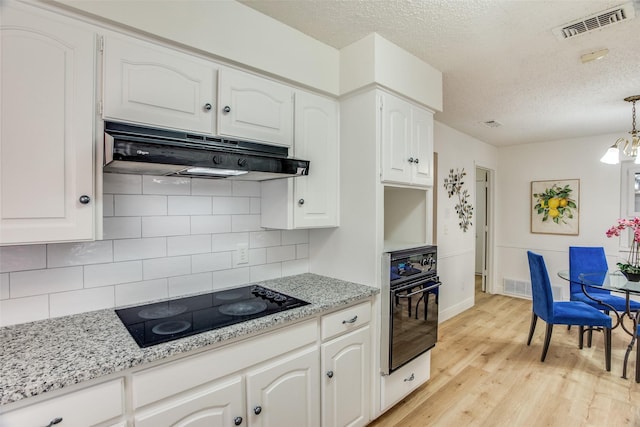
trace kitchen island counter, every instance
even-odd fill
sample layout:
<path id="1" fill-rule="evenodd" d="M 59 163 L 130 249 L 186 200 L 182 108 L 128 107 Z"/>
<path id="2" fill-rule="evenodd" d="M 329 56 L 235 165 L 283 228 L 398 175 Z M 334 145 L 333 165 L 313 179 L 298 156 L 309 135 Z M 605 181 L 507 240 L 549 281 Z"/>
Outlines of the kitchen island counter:
<path id="1" fill-rule="evenodd" d="M 107 309 L 0 328 L 0 338 L 2 345 L 0 356 L 0 405 L 4 405 L 43 393 L 104 376 L 191 351 L 264 332 L 307 318 L 311 318 L 365 299 L 377 294 L 379 290 L 375 288 L 318 275 L 308 273 L 264 281 L 255 283 L 306 301 L 311 304 L 146 348 L 139 347 L 124 326 L 113 309 Z"/>

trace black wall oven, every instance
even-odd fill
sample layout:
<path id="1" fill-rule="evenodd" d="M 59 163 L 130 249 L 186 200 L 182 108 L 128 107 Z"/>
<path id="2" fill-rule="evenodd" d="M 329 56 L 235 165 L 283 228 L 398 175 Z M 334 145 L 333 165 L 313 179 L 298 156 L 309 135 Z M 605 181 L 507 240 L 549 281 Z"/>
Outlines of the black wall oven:
<path id="1" fill-rule="evenodd" d="M 382 332 L 381 343 L 381 366 L 383 375 L 387 375 L 435 346 L 438 332 L 438 305 L 440 282 L 437 273 L 437 246 L 423 246 L 414 248 L 384 253 L 382 263 L 382 305 L 381 328 Z"/>

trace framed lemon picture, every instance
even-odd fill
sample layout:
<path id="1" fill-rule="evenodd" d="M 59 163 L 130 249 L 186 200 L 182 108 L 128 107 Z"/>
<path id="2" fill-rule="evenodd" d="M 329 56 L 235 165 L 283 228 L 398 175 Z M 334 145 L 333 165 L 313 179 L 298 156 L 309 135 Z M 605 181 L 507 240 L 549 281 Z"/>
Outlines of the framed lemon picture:
<path id="1" fill-rule="evenodd" d="M 566 180 L 531 181 L 531 233 L 577 235 L 579 234 L 579 179 L 570 179 Z"/>

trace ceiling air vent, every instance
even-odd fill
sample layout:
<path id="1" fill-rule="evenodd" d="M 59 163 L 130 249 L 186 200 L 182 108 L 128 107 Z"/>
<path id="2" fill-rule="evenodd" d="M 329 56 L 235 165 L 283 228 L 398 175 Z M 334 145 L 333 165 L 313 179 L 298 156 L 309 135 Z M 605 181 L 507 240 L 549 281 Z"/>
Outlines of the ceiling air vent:
<path id="1" fill-rule="evenodd" d="M 496 128 L 502 126 L 502 124 L 501 123 L 494 120 L 490 120 L 488 121 L 480 122 L 487 127 L 492 128 Z"/>
<path id="2" fill-rule="evenodd" d="M 596 30 L 608 25 L 625 21 L 635 17 L 635 11 L 632 3 L 628 3 L 598 13 L 594 15 L 577 20 L 558 28 L 551 30 L 557 38 L 562 40 L 571 38 L 591 31 Z"/>

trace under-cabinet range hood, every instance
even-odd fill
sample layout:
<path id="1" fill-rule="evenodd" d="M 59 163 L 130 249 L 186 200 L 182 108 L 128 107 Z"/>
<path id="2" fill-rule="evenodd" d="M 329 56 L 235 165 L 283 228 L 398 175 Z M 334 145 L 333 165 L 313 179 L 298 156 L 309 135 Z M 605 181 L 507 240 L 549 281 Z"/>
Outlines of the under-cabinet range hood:
<path id="1" fill-rule="evenodd" d="M 178 131 L 130 125 L 112 122 L 105 122 L 104 139 L 104 172 L 209 178 L 222 178 L 257 181 L 308 175 L 310 161 L 288 158 L 288 148 L 268 145 L 254 142 L 234 140 L 199 134 L 195 134 Z"/>

